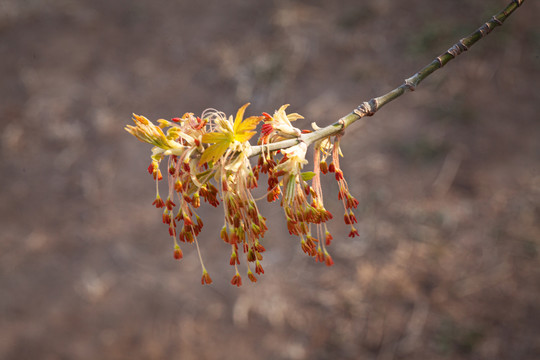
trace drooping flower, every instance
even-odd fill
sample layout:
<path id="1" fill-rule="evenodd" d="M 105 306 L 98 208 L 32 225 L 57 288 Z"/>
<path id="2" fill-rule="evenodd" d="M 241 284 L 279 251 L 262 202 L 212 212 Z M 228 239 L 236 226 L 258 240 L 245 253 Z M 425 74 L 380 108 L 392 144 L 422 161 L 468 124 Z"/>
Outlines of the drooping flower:
<path id="1" fill-rule="evenodd" d="M 204 265 L 198 240 L 204 224 L 197 211 L 203 200 L 214 206 L 223 203 L 224 221 L 219 237 L 231 247 L 229 262 L 236 269 L 231 284 L 239 286 L 243 283 L 237 266 L 246 264 L 248 278 L 255 283 L 257 278 L 252 271 L 253 262 L 257 276 L 265 273 L 261 263 L 266 249 L 261 243 L 267 229 L 266 220 L 261 214 L 251 190 L 258 186 L 259 174 L 268 174 L 268 193 L 266 197 L 269 202 L 281 199 L 290 234 L 299 236 L 301 248 L 304 252 L 329 266 L 334 263 L 326 248 L 331 243 L 332 237 L 325 224 L 333 215 L 325 209 L 320 179 L 321 174 L 332 172 L 339 184 L 339 199 L 343 201 L 345 209 L 344 221 L 352 227 L 349 236 L 357 236 L 358 232 L 352 225 L 358 221 L 352 211 L 359 204 L 350 194 L 339 164 L 339 137 L 322 139 L 315 144 L 313 171 L 304 171 L 307 162 L 306 155 L 308 146 L 301 135 L 307 132 L 292 126 L 292 122 L 304 118 L 297 113 L 286 114 L 287 105 L 283 106 L 271 116 L 264 112 L 262 116 L 243 117 L 248 104 L 244 104 L 237 112 L 234 118 L 214 109 L 206 110 L 200 118 L 191 113 L 168 120 L 160 119 L 156 126 L 143 116 L 133 115 L 134 125 L 126 125 L 126 130 L 140 140 L 153 145 L 150 165 L 148 169 L 156 183 L 156 196 L 153 205 L 162 210 L 162 221 L 167 226 L 174 243 L 174 259 L 184 258 L 179 242 L 195 243 L 203 272 L 201 284 L 211 284 L 212 280 Z M 259 140 L 263 150 L 256 166 L 252 167 L 249 160 L 252 150 L 249 140 L 255 135 L 257 125 L 260 121 L 264 122 Z M 168 193 L 161 198 L 158 185 L 163 178 L 159 165 L 166 158 Z M 265 146 L 286 139 L 296 139 L 296 145 L 276 151 L 268 151 Z M 325 161 L 331 156 L 333 162 L 329 164 Z"/>

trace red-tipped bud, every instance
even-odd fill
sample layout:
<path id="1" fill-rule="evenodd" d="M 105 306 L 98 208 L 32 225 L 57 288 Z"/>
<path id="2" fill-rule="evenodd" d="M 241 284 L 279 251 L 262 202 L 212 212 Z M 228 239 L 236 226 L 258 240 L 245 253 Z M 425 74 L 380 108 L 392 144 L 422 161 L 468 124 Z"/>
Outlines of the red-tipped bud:
<path id="1" fill-rule="evenodd" d="M 335 177 L 337 181 L 343 180 L 343 178 L 344 180 L 343 173 L 340 169 L 336 169 L 335 172 Z"/>
<path id="2" fill-rule="evenodd" d="M 174 188 L 176 192 L 182 192 L 183 188 L 182 183 L 179 179 L 177 179 L 174 184 Z"/>
<path id="3" fill-rule="evenodd" d="M 227 229 L 225 224 L 221 230 L 220 235 L 221 239 L 222 239 L 227 243 L 229 243 L 229 239 Z"/>
<path id="4" fill-rule="evenodd" d="M 232 245 L 234 245 L 238 243 L 239 242 L 239 238 L 237 234 L 233 230 L 233 232 L 229 237 L 229 243 Z"/>
<path id="5" fill-rule="evenodd" d="M 230 258 L 230 265 L 240 264 L 236 251 L 233 251 Z"/>
<path id="6" fill-rule="evenodd" d="M 248 270 L 248 278 L 253 282 L 257 282 L 257 278 L 255 276 L 251 271 L 252 270 Z"/>
<path id="7" fill-rule="evenodd" d="M 335 263 L 334 262 L 331 257 L 328 253 L 328 252 L 325 251 L 324 253 L 325 257 L 325 263 L 327 266 L 331 266 Z"/>
<path id="8" fill-rule="evenodd" d="M 194 208 L 196 208 L 200 207 L 200 196 L 198 192 L 195 192 L 192 199 L 192 204 Z"/>
<path id="9" fill-rule="evenodd" d="M 165 203 L 165 205 L 168 210 L 172 210 L 176 204 L 174 204 L 170 198 L 171 197 L 168 197 Z"/>
<path id="10" fill-rule="evenodd" d="M 254 245 L 257 251 L 257 252 L 261 252 L 261 253 L 266 251 L 266 250 L 257 240 L 255 244 L 256 245 Z"/>
<path id="11" fill-rule="evenodd" d="M 260 275 L 260 274 L 264 274 L 264 270 L 262 266 L 259 261 L 256 261 L 256 273 Z"/>
<path id="12" fill-rule="evenodd" d="M 182 259 L 183 257 L 183 253 L 178 245 L 176 245 L 174 251 L 174 258 L 178 260 Z"/>
<path id="13" fill-rule="evenodd" d="M 336 168 L 335 170 L 335 165 L 332 163 L 328 165 L 328 171 L 333 173 L 334 171 L 335 173 Z"/>
<path id="14" fill-rule="evenodd" d="M 357 223 L 357 220 L 353 212 L 351 211 L 353 210 L 349 210 L 349 218 L 351 222 L 351 224 L 353 223 Z"/>
<path id="15" fill-rule="evenodd" d="M 248 262 L 252 262 L 256 260 L 256 255 L 253 249 L 250 248 L 248 252 L 246 257 Z"/>
<path id="16" fill-rule="evenodd" d="M 326 230 L 325 237 L 325 245 L 330 245 L 333 238 L 331 234 L 327 231 Z"/>
<path id="17" fill-rule="evenodd" d="M 192 226 L 194 224 L 192 220 L 189 216 L 188 214 L 184 213 L 183 214 L 183 219 L 185 226 Z"/>
<path id="18" fill-rule="evenodd" d="M 185 238 L 186 242 L 191 243 L 195 242 L 194 241 L 194 238 L 192 232 L 190 231 L 184 231 L 185 235 Z"/>
<path id="19" fill-rule="evenodd" d="M 163 213 L 162 219 L 164 224 L 170 224 L 171 222 L 171 215 L 170 215 L 168 210 L 166 208 Z"/>
<path id="20" fill-rule="evenodd" d="M 203 223 L 202 219 L 197 215 L 194 216 L 196 216 L 196 220 L 197 226 L 198 228 L 202 228 L 204 224 Z"/>
<path id="21" fill-rule="evenodd" d="M 253 234 L 258 235 L 260 234 L 260 228 L 259 226 L 255 224 L 251 224 L 251 229 Z"/>
<path id="22" fill-rule="evenodd" d="M 233 278 L 232 277 L 231 284 L 233 285 L 237 285 L 235 286 L 240 287 L 242 284 L 241 276 L 240 276 L 238 272 L 237 272 Z"/>
<path id="23" fill-rule="evenodd" d="M 303 251 L 310 256 L 316 256 L 317 254 L 316 249 L 315 251 L 315 246 L 313 243 L 307 242 L 303 239 L 301 241 L 301 246 Z"/>
<path id="24" fill-rule="evenodd" d="M 351 230 L 348 236 L 351 237 L 359 236 L 359 234 L 356 228 L 353 227 L 355 226 L 351 226 Z"/>
<path id="25" fill-rule="evenodd" d="M 207 272 L 208 271 L 204 270 L 203 273 L 201 280 L 201 284 L 210 284 L 212 283 L 212 279 L 211 278 Z"/>
<path id="26" fill-rule="evenodd" d="M 165 207 L 165 204 L 159 195 L 157 195 L 156 198 L 152 204 L 153 205 L 157 208 L 161 208 Z"/>
<path id="27" fill-rule="evenodd" d="M 357 208 L 357 206 L 359 203 L 354 197 L 349 194 L 347 197 L 346 206 L 349 209 L 353 208 Z"/>
<path id="28" fill-rule="evenodd" d="M 272 125 L 270 124 L 263 124 L 261 130 L 261 134 L 263 137 L 267 136 L 272 133 L 274 129 Z"/>
<path id="29" fill-rule="evenodd" d="M 321 248 L 319 248 L 317 252 L 316 261 L 319 262 L 323 262 L 325 261 L 325 257 L 323 252 Z"/>
<path id="30" fill-rule="evenodd" d="M 327 165 L 326 161 L 321 161 L 320 164 L 320 169 L 323 174 L 327 174 L 329 169 L 328 168 L 328 163 Z"/>

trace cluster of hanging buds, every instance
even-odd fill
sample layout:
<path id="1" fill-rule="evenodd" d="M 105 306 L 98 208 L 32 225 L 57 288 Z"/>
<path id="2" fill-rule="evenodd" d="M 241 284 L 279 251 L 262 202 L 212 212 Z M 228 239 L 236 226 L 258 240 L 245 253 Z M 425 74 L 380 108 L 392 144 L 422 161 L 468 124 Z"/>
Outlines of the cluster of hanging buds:
<path id="1" fill-rule="evenodd" d="M 302 251 L 331 267 L 333 261 L 326 248 L 331 243 L 332 237 L 325 224 L 333 215 L 324 208 L 320 176 L 329 172 L 334 173 L 339 186 L 339 198 L 343 203 L 345 211 L 344 218 L 346 224 L 351 226 L 350 237 L 359 236 L 353 224 L 357 222 L 353 210 L 359 203 L 350 193 L 339 164 L 340 151 L 339 146 L 340 134 L 315 141 L 314 171 L 303 171 L 308 144 L 301 140 L 301 135 L 310 132 L 300 130 L 292 126 L 292 122 L 303 117 L 298 114 L 286 114 L 286 104 L 271 115 L 264 113 L 260 116 L 243 117 L 248 104 L 244 104 L 234 118 L 214 109 L 205 110 L 200 118 L 191 113 L 169 120 L 160 119 L 157 126 L 143 116 L 133 115 L 135 126 L 127 125 L 126 130 L 140 140 L 154 145 L 148 170 L 156 182 L 156 196 L 153 205 L 163 211 L 163 222 L 168 228 L 174 244 L 174 257 L 179 260 L 184 256 L 179 243 L 195 243 L 203 271 L 201 284 L 211 284 L 212 280 L 204 265 L 197 238 L 203 227 L 203 222 L 196 211 L 202 200 L 215 207 L 222 203 L 224 211 L 224 223 L 220 232 L 221 239 L 231 247 L 230 263 L 236 271 L 230 283 L 239 286 L 243 283 L 238 267 L 244 262 L 248 278 L 253 282 L 258 281 L 256 276 L 265 273 L 261 263 L 265 249 L 261 242 L 267 229 L 265 217 L 261 215 L 251 191 L 258 186 L 259 174 L 264 173 L 268 178 L 268 192 L 266 198 L 270 202 L 281 200 L 290 234 L 299 236 Z M 259 122 L 263 123 L 258 143 L 262 149 L 256 166 L 252 167 L 249 160 L 253 152 L 249 140 L 256 134 L 255 130 Z M 162 198 L 159 191 L 159 181 L 164 179 L 159 166 L 167 158 L 168 194 Z M 270 145 L 288 139 L 297 139 L 296 144 L 287 148 L 270 151 Z M 329 157 L 332 163 L 326 164 Z"/>

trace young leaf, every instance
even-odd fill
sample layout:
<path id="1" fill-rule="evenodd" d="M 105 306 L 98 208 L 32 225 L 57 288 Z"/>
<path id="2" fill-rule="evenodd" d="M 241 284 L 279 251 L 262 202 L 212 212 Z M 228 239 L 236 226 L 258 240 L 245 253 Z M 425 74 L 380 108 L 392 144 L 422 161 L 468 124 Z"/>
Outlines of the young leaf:
<path id="1" fill-rule="evenodd" d="M 199 164 L 203 164 L 211 161 L 211 162 L 215 163 L 226 151 L 231 143 L 225 142 L 220 142 L 209 147 L 204 151 L 199 162 Z"/>
<path id="2" fill-rule="evenodd" d="M 262 119 L 262 117 L 254 116 L 243 119 L 243 116 L 247 107 L 251 103 L 246 103 L 239 109 L 236 115 L 233 128 L 234 134 L 234 139 L 240 142 L 244 142 L 249 140 L 256 132 L 254 131 L 257 125 Z"/>
<path id="3" fill-rule="evenodd" d="M 306 172 L 301 173 L 302 178 L 304 181 L 308 181 L 312 179 L 315 175 L 315 173 L 310 171 Z"/>
<path id="4" fill-rule="evenodd" d="M 249 140 L 256 132 L 251 130 L 254 130 L 259 122 L 261 121 L 262 117 L 256 116 L 252 116 L 242 121 L 235 131 L 234 139 L 240 142 L 244 142 Z"/>
<path id="5" fill-rule="evenodd" d="M 233 140 L 230 134 L 214 132 L 215 133 L 207 133 L 202 136 L 202 141 L 205 143 L 214 143 L 214 145 L 209 146 L 203 153 L 199 162 L 199 164 L 203 164 L 207 162 L 211 161 L 215 163 L 226 151 L 232 142 Z"/>

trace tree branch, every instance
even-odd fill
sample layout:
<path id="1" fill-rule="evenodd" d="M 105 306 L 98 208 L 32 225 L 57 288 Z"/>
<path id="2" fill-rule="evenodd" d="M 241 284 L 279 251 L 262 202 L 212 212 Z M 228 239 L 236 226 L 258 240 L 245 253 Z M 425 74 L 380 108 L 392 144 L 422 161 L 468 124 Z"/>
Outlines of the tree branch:
<path id="1" fill-rule="evenodd" d="M 304 141 L 308 145 L 328 137 L 337 134 L 353 123 L 366 116 L 372 116 L 383 106 L 396 99 L 408 91 L 414 91 L 419 84 L 426 78 L 434 72 L 465 51 L 466 51 L 478 41 L 486 36 L 495 28 L 502 25 L 503 23 L 525 0 L 513 0 L 502 11 L 495 15 L 476 30 L 468 36 L 460 40 L 445 52 L 437 57 L 430 63 L 412 76 L 408 78 L 398 87 L 383 95 L 364 102 L 351 112 L 334 123 L 326 127 L 307 134 L 303 134 L 295 139 L 291 139 L 265 145 L 252 146 L 249 157 L 258 156 L 263 150 L 272 151 L 288 148 Z"/>

